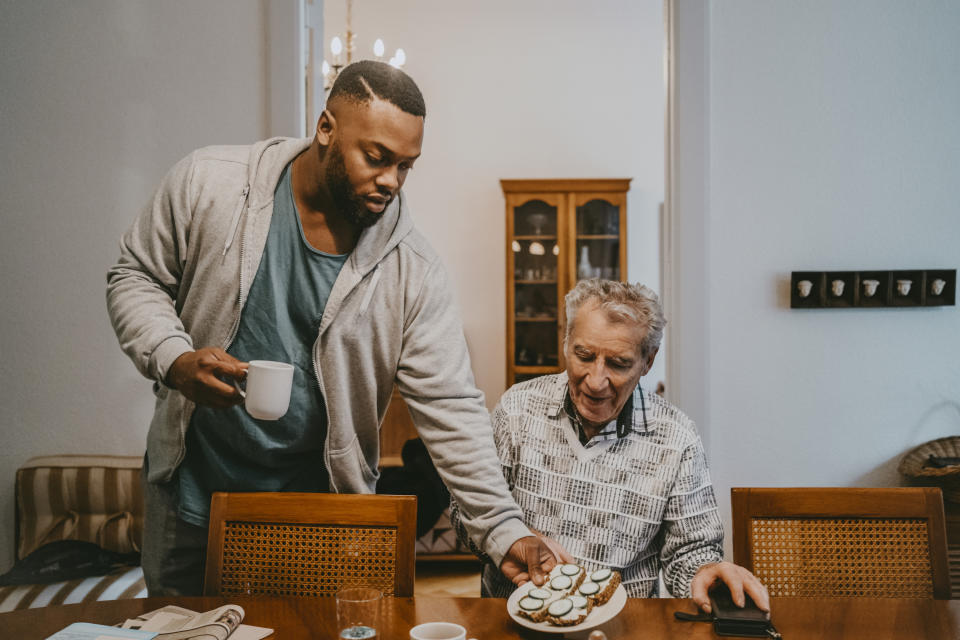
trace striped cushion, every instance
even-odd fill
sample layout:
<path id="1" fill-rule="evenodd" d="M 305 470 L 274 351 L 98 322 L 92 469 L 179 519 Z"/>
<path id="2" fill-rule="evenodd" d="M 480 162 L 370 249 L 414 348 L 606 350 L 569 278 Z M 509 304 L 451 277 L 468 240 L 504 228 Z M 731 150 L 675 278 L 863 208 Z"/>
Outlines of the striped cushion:
<path id="1" fill-rule="evenodd" d="M 0 587 L 0 613 L 21 609 L 103 600 L 112 600 L 134 598 L 145 598 L 147 594 L 141 567 L 131 567 L 122 569 L 108 575 L 78 579 L 50 584 L 12 586 Z"/>
<path id="2" fill-rule="evenodd" d="M 63 455 L 32 458 L 16 473 L 17 558 L 21 559 L 45 543 L 72 538 L 95 543 L 106 549 L 123 553 L 139 551 L 143 522 L 143 500 L 140 480 L 141 456 L 105 456 Z"/>

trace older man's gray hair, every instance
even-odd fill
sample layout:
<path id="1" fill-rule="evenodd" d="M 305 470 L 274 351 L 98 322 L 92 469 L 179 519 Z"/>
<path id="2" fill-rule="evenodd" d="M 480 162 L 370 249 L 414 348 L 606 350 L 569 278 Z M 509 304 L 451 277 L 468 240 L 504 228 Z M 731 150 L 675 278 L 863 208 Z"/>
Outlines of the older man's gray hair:
<path id="1" fill-rule="evenodd" d="M 577 312 L 587 301 L 596 304 L 604 311 L 611 322 L 633 322 L 646 330 L 640 353 L 645 357 L 659 347 L 666 322 L 658 296 L 651 289 L 644 285 L 597 279 L 582 280 L 565 296 L 566 320 L 564 343 L 565 348 L 572 331 Z"/>

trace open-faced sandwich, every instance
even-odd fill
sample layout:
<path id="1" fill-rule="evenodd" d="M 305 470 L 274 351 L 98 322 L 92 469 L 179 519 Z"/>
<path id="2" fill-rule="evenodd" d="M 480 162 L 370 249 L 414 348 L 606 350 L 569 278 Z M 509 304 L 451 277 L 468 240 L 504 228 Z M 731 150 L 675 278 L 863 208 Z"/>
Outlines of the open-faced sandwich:
<path id="1" fill-rule="evenodd" d="M 575 595 L 569 595 L 556 600 L 549 604 L 546 619 L 549 624 L 557 626 L 570 626 L 578 624 L 586 620 L 593 606 L 589 600 L 581 596 Z"/>
<path id="2" fill-rule="evenodd" d="M 548 589 L 533 587 L 527 594 L 518 601 L 518 614 L 537 623 L 543 622 L 547 616 L 548 608 L 548 604 L 557 598 L 554 592 Z"/>
<path id="3" fill-rule="evenodd" d="M 577 590 L 578 594 L 583 596 L 592 601 L 594 605 L 601 606 L 609 600 L 621 582 L 621 578 L 619 572 L 604 568 L 592 572 L 582 581 Z"/>
<path id="4" fill-rule="evenodd" d="M 607 602 L 620 583 L 620 574 L 607 568 L 588 573 L 583 567 L 572 564 L 560 564 L 553 569 L 542 587 L 537 587 L 532 583 L 520 588 L 526 590 L 518 602 L 518 615 L 537 623 L 545 622 L 555 626 L 572 626 L 584 622 L 593 608 Z"/>
<path id="5" fill-rule="evenodd" d="M 575 593 L 577 589 L 585 578 L 586 572 L 582 567 L 574 564 L 559 564 L 551 571 L 544 586 L 556 594 L 561 595 L 567 595 Z"/>

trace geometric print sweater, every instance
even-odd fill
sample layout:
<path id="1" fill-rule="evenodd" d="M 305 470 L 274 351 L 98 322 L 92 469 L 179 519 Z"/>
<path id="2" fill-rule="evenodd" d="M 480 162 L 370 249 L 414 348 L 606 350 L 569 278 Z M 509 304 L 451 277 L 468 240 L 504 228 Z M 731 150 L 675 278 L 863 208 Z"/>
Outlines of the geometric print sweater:
<path id="1" fill-rule="evenodd" d="M 620 572 L 628 598 L 658 597 L 661 568 L 667 588 L 674 597 L 690 597 L 690 582 L 701 565 L 722 560 L 723 531 L 700 437 L 692 421 L 658 395 L 635 390 L 631 429 L 625 436 L 582 445 L 564 409 L 568 380 L 566 372 L 532 379 L 513 386 L 502 397 L 492 415 L 494 437 L 503 472 L 515 500 L 524 512 L 525 524 L 560 543 L 588 571 L 607 566 Z M 473 544 L 460 524 L 458 504 L 451 502 L 451 520 L 461 540 L 483 559 L 483 595 L 507 598 L 515 587 Z"/>

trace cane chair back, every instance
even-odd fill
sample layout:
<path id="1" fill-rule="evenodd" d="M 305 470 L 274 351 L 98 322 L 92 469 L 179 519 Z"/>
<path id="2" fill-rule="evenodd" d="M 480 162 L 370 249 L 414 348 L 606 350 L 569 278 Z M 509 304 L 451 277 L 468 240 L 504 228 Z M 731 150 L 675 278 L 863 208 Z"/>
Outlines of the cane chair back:
<path id="1" fill-rule="evenodd" d="M 416 525 L 416 498 L 412 496 L 352 495 L 313 493 L 218 493 L 212 497 L 204 587 L 204 595 L 224 595 L 331 596 L 343 587 L 360 586 L 377 588 L 385 595 L 410 597 L 414 590 L 414 549 Z"/>
<path id="2" fill-rule="evenodd" d="M 946 545 L 946 535 L 942 495 L 937 488 L 732 488 L 734 561 L 752 571 L 765 585 L 772 596 L 815 597 L 845 597 L 950 598 Z"/>

